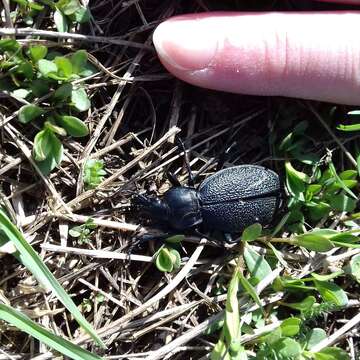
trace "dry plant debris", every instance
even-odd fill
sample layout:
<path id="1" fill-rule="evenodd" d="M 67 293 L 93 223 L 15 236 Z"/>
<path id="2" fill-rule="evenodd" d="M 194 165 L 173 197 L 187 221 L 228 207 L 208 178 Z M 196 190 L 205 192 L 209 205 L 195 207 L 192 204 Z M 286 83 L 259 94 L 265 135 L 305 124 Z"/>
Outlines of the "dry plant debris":
<path id="1" fill-rule="evenodd" d="M 334 114 L 345 117 L 348 109 L 323 104 L 218 93 L 189 86 L 171 77 L 160 65 L 151 43 L 151 32 L 161 21 L 175 14 L 213 10 L 294 10 L 290 1 L 227 2 L 211 1 L 114 1 L 106 0 L 78 1 L 53 1 L 2 0 L 0 35 L 12 45 L 0 43 L 0 205 L 49 269 L 105 344 L 107 349 L 97 346 L 92 337 L 82 329 L 54 294 L 45 291 L 28 268 L 13 256 L 19 248 L 7 240 L 4 228 L 0 228 L 0 306 L 17 310 L 54 334 L 90 352 L 78 354 L 78 359 L 96 358 L 125 359 L 357 359 L 359 355 L 359 292 L 360 270 L 358 220 L 359 139 L 357 134 L 338 132 Z M 133 192 L 162 194 L 170 187 L 165 171 L 170 168 L 184 184 L 187 180 L 183 155 L 174 142 L 176 133 L 183 139 L 199 182 L 215 171 L 221 152 L 234 142 L 226 166 L 248 163 L 266 165 L 281 174 L 287 187 L 288 209 L 271 229 L 249 228 L 238 246 L 220 247 L 211 240 L 188 234 L 176 248 L 180 256 L 179 269 L 173 273 L 160 272 L 153 263 L 162 242 L 153 241 L 128 253 L 136 235 L 148 232 L 156 234 L 156 228 L 129 208 Z M 21 331 L 8 321 L 0 321 L 0 359 L 53 359 L 62 357 L 50 347 Z M 3 64 L 7 51 L 13 51 L 13 46 L 23 48 L 22 71 Z M 76 72 L 75 67 L 85 56 L 88 66 Z M 53 143 L 50 156 L 42 144 L 47 141 Z M 54 62 L 44 54 L 51 52 L 62 59 Z M 42 94 L 39 90 L 40 80 L 49 85 Z M 44 165 L 51 155 L 51 164 L 44 171 Z"/>

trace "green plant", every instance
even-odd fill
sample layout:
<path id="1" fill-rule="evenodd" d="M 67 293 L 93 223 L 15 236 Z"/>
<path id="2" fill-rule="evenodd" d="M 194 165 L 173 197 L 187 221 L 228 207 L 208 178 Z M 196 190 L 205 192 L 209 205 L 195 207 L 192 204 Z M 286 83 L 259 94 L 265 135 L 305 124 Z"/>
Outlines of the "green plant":
<path id="1" fill-rule="evenodd" d="M 287 275 L 277 277 L 273 283 L 272 288 L 275 292 L 283 292 L 290 296 L 298 296 L 300 290 L 304 297 L 300 302 L 280 302 L 280 306 L 297 311 L 298 315 L 291 313 L 285 318 L 286 311 L 279 312 L 277 308 L 270 308 L 270 313 L 262 307 L 260 298 L 253 286 L 270 276 L 272 272 L 272 267 L 265 257 L 257 252 L 250 244 L 254 241 L 271 242 L 271 238 L 262 236 L 263 231 L 260 224 L 253 224 L 244 230 L 242 236 L 241 254 L 237 261 L 233 275 L 228 288 L 224 319 L 208 329 L 207 334 L 221 330 L 218 341 L 213 350 L 211 356 L 211 360 L 227 360 L 248 359 L 277 360 L 344 359 L 350 359 L 345 351 L 334 347 L 330 348 L 325 348 L 318 352 L 313 352 L 312 348 L 323 339 L 324 332 L 319 333 L 319 329 L 309 327 L 309 323 L 314 319 L 323 317 L 324 313 L 336 311 L 347 305 L 348 299 L 344 290 L 336 284 L 333 280 L 345 274 L 342 270 L 327 275 L 314 273 L 301 279 Z M 293 246 L 301 246 L 319 251 L 325 251 L 336 246 L 349 246 L 359 239 L 350 232 L 343 233 L 333 230 L 322 229 L 299 235 L 291 240 Z M 260 337 L 255 340 L 256 355 L 248 357 L 241 333 L 253 334 L 256 329 L 266 326 L 267 319 L 277 320 L 280 325 L 274 330 Z M 259 309 L 245 314 L 241 314 L 238 297 L 248 295 L 257 304 Z M 312 292 L 324 302 L 317 302 L 316 297 L 310 294 Z M 282 255 L 274 253 L 276 261 Z M 282 239 L 283 243 L 288 240 Z"/>
<path id="2" fill-rule="evenodd" d="M 38 324 L 20 312 L 7 305 L 0 303 L 0 320 L 5 321 L 20 330 L 27 333 L 38 340 L 62 354 L 74 360 L 101 360 L 102 358 L 85 350 L 60 336 L 54 334 Z"/>
<path id="3" fill-rule="evenodd" d="M 37 2 L 30 0 L 11 0 L 19 5 L 17 9 L 16 8 L 15 16 L 20 16 L 27 25 L 32 25 L 36 16 L 39 12 L 44 10 L 45 6 L 44 5 L 48 6 L 53 12 L 53 19 L 57 29 L 60 32 L 68 32 L 73 25 L 78 24 L 85 23 L 90 20 L 90 14 L 89 9 L 81 4 L 79 0 L 60 0 L 56 1 L 48 0 L 37 0 Z"/>
<path id="4" fill-rule="evenodd" d="M 103 161 L 99 160 L 91 159 L 86 161 L 84 169 L 84 182 L 87 188 L 94 188 L 98 186 L 103 180 L 104 175 L 106 175 L 106 173 L 104 169 L 104 165 Z"/>
<path id="5" fill-rule="evenodd" d="M 63 55 L 55 53 L 48 53 L 48 49 L 42 45 L 31 46 L 25 50 L 17 41 L 10 39 L 0 40 L 0 52 L 3 56 L 0 61 L 0 68 L 4 73 L 0 85 L 2 89 L 9 92 L 13 97 L 26 100 L 28 104 L 21 107 L 18 113 L 18 120 L 23 124 L 31 123 L 37 128 L 43 128 L 34 136 L 33 157 L 42 172 L 46 175 L 60 163 L 63 155 L 63 147 L 59 138 L 68 135 L 74 137 L 88 136 L 89 131 L 85 123 L 73 114 L 85 111 L 90 108 L 90 101 L 84 88 L 79 81 L 83 77 L 93 74 L 93 68 L 88 64 L 86 51 L 80 50 L 68 55 Z M 77 79 L 76 85 L 71 83 Z"/>
<path id="6" fill-rule="evenodd" d="M 90 240 L 91 231 L 97 227 L 96 223 L 95 225 L 92 219 L 88 219 L 84 224 L 77 226 L 72 227 L 69 231 L 70 236 L 71 236 L 78 239 L 78 243 L 81 244 L 88 243 Z"/>
<path id="7" fill-rule="evenodd" d="M 178 270 L 180 268 L 181 260 L 180 254 L 178 250 L 178 244 L 184 239 L 184 235 L 174 235 L 165 239 L 165 245 L 160 248 L 154 256 L 155 260 L 155 264 L 159 271 L 166 272 L 170 272 Z"/>
<path id="8" fill-rule="evenodd" d="M 0 207 L 0 247 L 9 242 L 15 246 L 16 251 L 13 255 L 32 273 L 42 287 L 47 291 L 51 291 L 60 300 L 86 332 L 101 346 L 105 346 L 92 327 L 82 315 L 70 297 L 61 286 L 57 280 L 43 262 L 40 257 L 26 240 L 20 231 L 12 223 L 4 211 Z M 21 314 L 8 308 L 3 306 L 0 310 L 0 318 L 13 324 L 37 338 L 41 340 L 58 350 L 60 349 L 54 345 L 53 340 L 49 333 L 38 326 L 36 326 L 28 319 Z M 46 337 L 50 342 L 45 341 Z M 45 337 L 41 336 L 42 333 Z"/>
<path id="9" fill-rule="evenodd" d="M 41 4 L 41 1 L 19 0 L 11 0 L 14 2 L 18 4 L 18 8 L 15 14 L 13 15 L 20 15 L 23 19 L 26 24 L 30 26 L 34 23 L 34 17 L 36 17 L 39 13 L 40 12 L 44 10 L 44 5 Z"/>
<path id="10" fill-rule="evenodd" d="M 287 227 L 290 232 L 305 232 L 305 221 L 310 224 L 315 224 L 319 221 L 325 221 L 335 215 L 342 212 L 353 212 L 356 207 L 357 196 L 353 191 L 358 185 L 358 179 L 359 169 L 348 169 L 343 171 L 338 174 L 332 160 L 332 153 L 328 151 L 326 155 L 321 158 L 315 153 L 310 150 L 312 148 L 311 143 L 306 134 L 308 126 L 308 122 L 304 121 L 296 125 L 292 131 L 284 137 L 279 146 L 279 153 L 284 155 L 288 159 L 293 159 L 285 161 L 286 183 L 286 187 L 290 196 L 288 201 L 289 215 L 287 222 Z M 301 170 L 297 169 L 301 166 Z"/>
<path id="11" fill-rule="evenodd" d="M 78 0 L 58 0 L 55 4 L 53 1 L 51 6 L 54 10 L 54 21 L 58 31 L 61 32 L 67 32 L 72 25 L 76 23 L 84 23 L 90 21 L 90 13 L 87 7 L 82 6 Z"/>

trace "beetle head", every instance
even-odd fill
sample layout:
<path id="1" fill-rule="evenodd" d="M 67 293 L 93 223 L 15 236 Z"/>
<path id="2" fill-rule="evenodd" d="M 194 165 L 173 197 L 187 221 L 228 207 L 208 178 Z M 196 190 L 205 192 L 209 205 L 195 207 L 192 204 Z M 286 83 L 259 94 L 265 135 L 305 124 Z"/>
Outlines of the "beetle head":
<path id="1" fill-rule="evenodd" d="M 156 197 L 150 197 L 138 194 L 133 198 L 133 205 L 148 216 L 149 218 L 162 220 L 167 221 L 168 217 L 169 210 L 168 209 L 167 204 L 160 199 Z"/>

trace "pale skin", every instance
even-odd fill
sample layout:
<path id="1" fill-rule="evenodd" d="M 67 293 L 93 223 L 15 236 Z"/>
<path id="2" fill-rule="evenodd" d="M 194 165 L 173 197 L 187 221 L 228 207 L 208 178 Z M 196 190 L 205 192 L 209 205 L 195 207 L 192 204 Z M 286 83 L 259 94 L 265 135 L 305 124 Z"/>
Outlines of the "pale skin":
<path id="1" fill-rule="evenodd" d="M 192 14 L 171 18 L 158 26 L 153 37 L 155 47 L 164 66 L 177 77 L 189 83 L 202 87 L 241 94 L 282 96 L 323 101 L 349 105 L 360 105 L 360 0 L 332 1 L 330 2 L 359 4 L 359 11 L 272 13 L 214 13 Z"/>

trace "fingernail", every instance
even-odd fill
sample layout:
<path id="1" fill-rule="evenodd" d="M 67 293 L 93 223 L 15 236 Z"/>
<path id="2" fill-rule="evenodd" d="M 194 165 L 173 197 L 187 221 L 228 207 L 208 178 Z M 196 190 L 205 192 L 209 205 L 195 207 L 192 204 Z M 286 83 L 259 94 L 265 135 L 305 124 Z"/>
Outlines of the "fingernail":
<path id="1" fill-rule="evenodd" d="M 215 55 L 217 48 L 217 42 L 214 38 L 214 32 L 209 30 L 207 24 L 200 20 L 174 20 L 166 21 L 159 25 L 156 29 L 153 35 L 153 42 L 158 53 L 161 59 L 173 66 L 181 70 L 200 70 L 209 66 Z"/>

